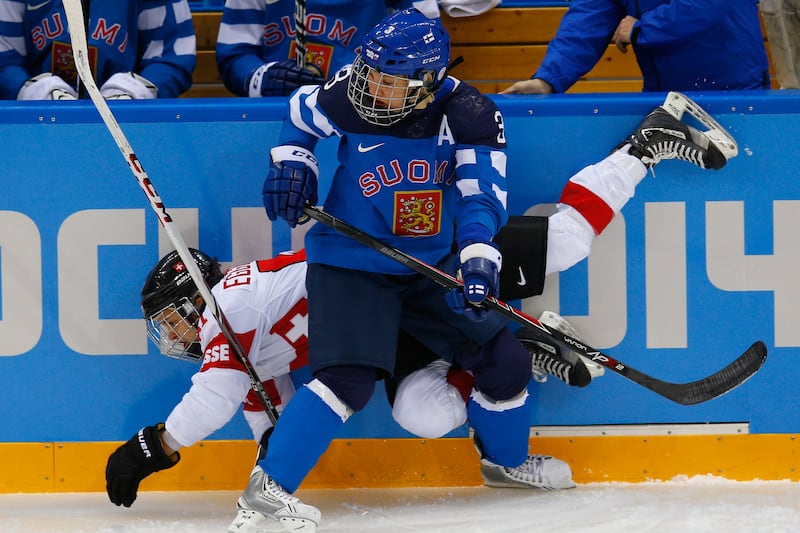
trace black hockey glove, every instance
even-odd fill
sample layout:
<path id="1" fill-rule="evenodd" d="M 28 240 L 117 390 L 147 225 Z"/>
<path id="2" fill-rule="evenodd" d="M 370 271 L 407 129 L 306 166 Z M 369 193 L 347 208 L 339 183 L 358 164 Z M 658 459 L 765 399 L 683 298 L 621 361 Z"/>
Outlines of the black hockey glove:
<path id="1" fill-rule="evenodd" d="M 155 472 L 173 467 L 180 459 L 180 455 L 177 451 L 171 456 L 166 455 L 161 444 L 160 434 L 166 428 L 162 422 L 156 425 L 144 427 L 128 441 L 117 449 L 109 458 L 106 469 L 107 492 L 111 502 L 118 506 L 130 507 L 136 498 L 139 484 L 144 478 Z"/>
<path id="2" fill-rule="evenodd" d="M 305 68 L 299 67 L 294 59 L 287 59 L 258 69 L 253 73 L 248 83 L 249 91 L 249 96 L 288 96 L 296 89 L 303 85 L 318 85 L 327 81 L 320 74 L 319 70 L 312 66 Z"/>

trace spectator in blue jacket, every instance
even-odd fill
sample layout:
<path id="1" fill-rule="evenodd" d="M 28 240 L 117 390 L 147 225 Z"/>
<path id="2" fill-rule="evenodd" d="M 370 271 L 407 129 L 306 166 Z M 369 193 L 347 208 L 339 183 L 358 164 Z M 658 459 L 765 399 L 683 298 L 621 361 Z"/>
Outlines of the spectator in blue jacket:
<path id="1" fill-rule="evenodd" d="M 769 66 L 760 25 L 757 0 L 572 0 L 540 66 L 531 79 L 517 82 L 501 93 L 506 94 L 539 93 L 563 93 L 595 66 L 612 40 L 621 52 L 626 52 L 628 45 L 632 46 L 643 77 L 643 91 L 676 91 L 766 89 L 770 87 Z"/>
<path id="2" fill-rule="evenodd" d="M 90 61 L 102 95 L 108 99 L 146 99 L 160 97 L 177 97 L 189 88 L 196 63 L 196 40 L 188 0 L 115 0 L 91 3 L 87 26 Z M 0 1 L 0 100 L 73 100 L 79 97 L 79 85 L 72 55 L 70 34 L 62 2 L 55 0 L 50 2 L 32 1 Z"/>

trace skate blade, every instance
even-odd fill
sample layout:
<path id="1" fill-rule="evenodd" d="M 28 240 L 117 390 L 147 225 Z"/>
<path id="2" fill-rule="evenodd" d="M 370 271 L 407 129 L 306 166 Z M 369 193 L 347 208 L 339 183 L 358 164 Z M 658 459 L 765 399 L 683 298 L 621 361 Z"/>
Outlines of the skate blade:
<path id="1" fill-rule="evenodd" d="M 260 513 L 250 510 L 238 509 L 236 517 L 228 528 L 228 533 L 315 533 L 317 524 L 313 521 L 300 518 L 286 517 L 281 517 L 279 520 L 269 519 Z"/>
<path id="2" fill-rule="evenodd" d="M 685 111 L 706 128 L 702 133 L 706 138 L 716 146 L 725 157 L 728 160 L 734 157 L 738 154 L 738 145 L 730 133 L 695 102 L 683 94 L 678 92 L 673 91 L 668 93 L 661 107 L 680 121 Z"/>

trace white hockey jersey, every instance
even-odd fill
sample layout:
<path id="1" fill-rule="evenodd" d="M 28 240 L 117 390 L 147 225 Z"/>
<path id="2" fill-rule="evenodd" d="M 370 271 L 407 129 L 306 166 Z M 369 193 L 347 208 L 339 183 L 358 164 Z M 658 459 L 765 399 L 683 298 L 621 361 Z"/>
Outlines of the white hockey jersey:
<path id="1" fill-rule="evenodd" d="M 212 288 L 213 295 L 243 347 L 277 410 L 281 411 L 296 390 L 288 373 L 307 364 L 308 356 L 307 320 L 308 310 L 305 285 L 306 265 L 305 251 L 281 254 L 271 259 L 256 261 L 230 268 L 222 280 Z M 213 316 L 206 310 L 200 320 L 199 341 L 204 355 L 200 370 L 192 378 L 192 386 L 166 419 L 166 429 L 183 446 L 189 446 L 203 439 L 222 427 L 234 416 L 240 405 L 244 402 L 244 414 L 257 442 L 271 423 L 251 387 L 250 380 L 244 368 L 231 351 Z"/>

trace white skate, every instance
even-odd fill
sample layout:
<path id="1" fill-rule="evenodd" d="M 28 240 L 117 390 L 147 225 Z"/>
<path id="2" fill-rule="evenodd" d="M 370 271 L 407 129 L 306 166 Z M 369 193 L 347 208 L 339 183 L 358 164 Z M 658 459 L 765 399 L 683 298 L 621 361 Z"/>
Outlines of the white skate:
<path id="1" fill-rule="evenodd" d="M 290 494 L 267 475 L 259 466 L 255 466 L 251 473 L 250 479 L 247 487 L 237 502 L 237 515 L 228 529 L 228 533 L 284 533 L 291 532 L 314 533 L 321 517 L 320 511 L 315 507 L 304 504 L 297 498 Z"/>

